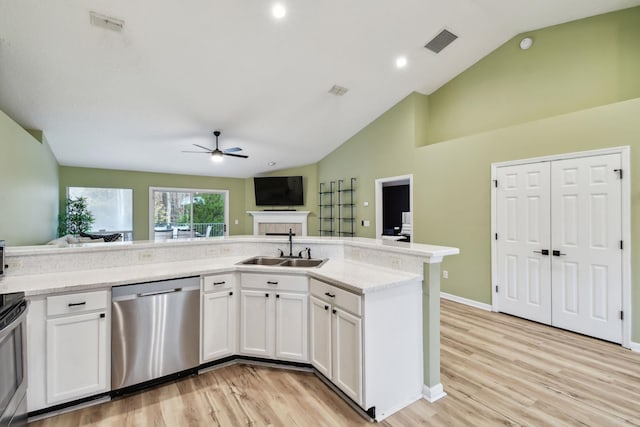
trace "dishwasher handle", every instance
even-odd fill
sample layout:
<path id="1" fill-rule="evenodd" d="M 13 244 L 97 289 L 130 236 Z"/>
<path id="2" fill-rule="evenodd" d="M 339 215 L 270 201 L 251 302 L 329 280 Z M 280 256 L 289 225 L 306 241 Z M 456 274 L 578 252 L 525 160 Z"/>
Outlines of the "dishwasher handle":
<path id="1" fill-rule="evenodd" d="M 183 288 L 174 288 L 174 289 L 152 292 L 143 293 L 139 293 L 138 292 L 137 297 L 143 297 L 160 295 L 178 292 L 182 292 Z"/>

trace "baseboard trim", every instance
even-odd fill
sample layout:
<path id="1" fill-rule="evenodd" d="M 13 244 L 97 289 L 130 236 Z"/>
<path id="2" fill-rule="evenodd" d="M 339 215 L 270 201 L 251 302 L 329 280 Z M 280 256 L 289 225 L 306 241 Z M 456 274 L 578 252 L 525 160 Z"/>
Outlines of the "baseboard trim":
<path id="1" fill-rule="evenodd" d="M 431 403 L 432 403 L 446 396 L 446 394 L 441 383 L 440 383 L 430 388 L 424 384 L 423 389 L 423 398 Z"/>
<path id="2" fill-rule="evenodd" d="M 440 295 L 441 298 L 470 306 L 481 309 L 487 311 L 492 311 L 492 305 L 483 303 L 477 301 L 458 296 L 449 293 L 441 292 Z"/>
<path id="3" fill-rule="evenodd" d="M 633 351 L 636 352 L 640 352 L 640 343 L 635 342 L 631 341 L 630 344 L 629 348 Z"/>

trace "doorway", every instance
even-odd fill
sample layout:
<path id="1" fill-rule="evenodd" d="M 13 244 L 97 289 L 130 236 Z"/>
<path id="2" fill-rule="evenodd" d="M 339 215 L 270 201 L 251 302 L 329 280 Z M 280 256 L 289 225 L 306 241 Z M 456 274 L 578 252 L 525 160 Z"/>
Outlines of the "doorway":
<path id="1" fill-rule="evenodd" d="M 376 238 L 388 239 L 402 241 L 413 241 L 413 175 L 404 175 L 392 177 L 376 179 L 375 183 L 376 217 Z"/>
<path id="2" fill-rule="evenodd" d="M 625 345 L 630 345 L 629 321 L 630 313 L 630 232 L 629 185 L 623 172 L 629 170 L 628 147 L 606 150 L 496 164 L 492 165 L 492 222 L 493 228 L 492 251 L 493 309 L 499 311 Z"/>

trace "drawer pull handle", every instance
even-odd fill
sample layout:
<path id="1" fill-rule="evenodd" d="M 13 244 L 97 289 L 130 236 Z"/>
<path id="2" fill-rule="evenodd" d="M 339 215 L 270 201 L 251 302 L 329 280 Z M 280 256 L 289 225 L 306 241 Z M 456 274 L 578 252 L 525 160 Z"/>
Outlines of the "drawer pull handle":
<path id="1" fill-rule="evenodd" d="M 328 292 L 326 292 L 325 295 L 331 298 L 335 298 L 335 294 L 332 294 Z"/>
<path id="2" fill-rule="evenodd" d="M 226 282 L 227 281 L 223 281 L 219 282 L 213 282 L 213 284 L 214 286 L 221 285 L 225 284 Z"/>
<path id="3" fill-rule="evenodd" d="M 100 313 L 100 317 L 99 315 L 100 318 L 105 318 L 106 316 L 106 314 L 104 313 Z"/>
<path id="4" fill-rule="evenodd" d="M 324 307 L 325 310 L 328 310 L 329 308 L 328 304 L 327 306 L 326 304 Z"/>
<path id="5" fill-rule="evenodd" d="M 280 295 L 278 294 L 276 294 L 276 298 L 280 298 Z"/>
<path id="6" fill-rule="evenodd" d="M 269 294 L 267 293 L 265 293 L 265 297 L 268 298 L 269 296 Z"/>
<path id="7" fill-rule="evenodd" d="M 233 291 L 229 292 L 229 295 L 232 296 L 233 295 Z"/>
<path id="8" fill-rule="evenodd" d="M 267 284 L 272 285 L 278 285 L 278 281 L 267 281 Z"/>
<path id="9" fill-rule="evenodd" d="M 335 310 L 334 308 L 332 311 L 333 314 L 336 314 L 337 312 L 336 308 Z"/>
<path id="10" fill-rule="evenodd" d="M 71 307 L 86 305 L 86 301 L 82 301 L 84 302 L 73 303 L 69 303 L 68 306 Z"/>

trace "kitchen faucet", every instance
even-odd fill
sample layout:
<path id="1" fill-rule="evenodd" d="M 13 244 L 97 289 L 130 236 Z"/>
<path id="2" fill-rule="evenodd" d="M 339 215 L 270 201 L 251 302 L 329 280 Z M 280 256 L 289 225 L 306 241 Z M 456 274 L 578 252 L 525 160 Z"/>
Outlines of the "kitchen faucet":
<path id="1" fill-rule="evenodd" d="M 290 227 L 288 235 L 289 243 L 289 255 L 285 258 L 296 258 L 293 254 L 292 249 L 292 245 L 293 243 L 292 238 L 294 234 L 291 228 Z M 278 250 L 280 253 L 280 257 L 285 257 L 283 250 L 279 249 Z M 298 257 L 299 258 L 301 258 L 301 256 L 302 251 Z"/>

